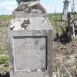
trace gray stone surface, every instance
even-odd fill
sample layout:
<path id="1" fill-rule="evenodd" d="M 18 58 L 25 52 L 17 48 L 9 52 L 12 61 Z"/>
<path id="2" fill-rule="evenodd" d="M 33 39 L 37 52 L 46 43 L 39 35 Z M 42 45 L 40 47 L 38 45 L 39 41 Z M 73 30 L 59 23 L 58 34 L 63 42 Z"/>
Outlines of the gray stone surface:
<path id="1" fill-rule="evenodd" d="M 46 64 L 45 57 L 46 57 L 45 52 L 46 54 L 46 38 L 45 37 L 41 37 L 37 36 L 38 37 L 31 36 L 25 37 L 27 36 L 23 37 L 14 37 L 14 57 L 15 61 L 14 64 L 15 68 L 13 69 L 17 70 L 22 71 L 32 70 L 33 71 L 37 69 L 44 68 L 45 68 Z"/>
<path id="2" fill-rule="evenodd" d="M 52 63 L 53 57 L 53 30 L 46 16 L 46 14 L 40 15 L 39 10 L 38 13 L 38 17 L 37 15 L 33 17 L 34 12 L 33 14 L 31 11 L 31 17 L 30 15 L 23 17 L 22 15 L 23 13 L 21 13 L 21 17 L 17 16 L 17 14 L 14 15 L 13 13 L 13 18 L 10 25 L 8 29 L 8 40 L 9 60 L 10 73 L 10 77 L 51 77 L 52 75 L 52 67 L 53 61 Z M 36 5 L 37 5 L 36 1 L 34 4 L 32 1 L 31 6 Z M 40 10 L 44 10 L 43 8 Z M 39 6 L 41 7 L 40 4 Z M 23 10 L 21 11 L 23 12 Z M 13 12 L 15 13 L 15 11 Z M 28 12 L 27 14 L 29 14 Z M 25 13 L 24 14 L 25 16 Z"/>
<path id="3" fill-rule="evenodd" d="M 19 77 L 22 77 L 23 75 L 23 71 L 25 76 L 26 77 L 25 73 L 32 74 L 32 75 L 28 77 L 33 77 L 34 73 L 35 72 L 39 73 L 39 75 L 41 75 L 41 73 L 46 74 L 47 76 L 47 72 L 49 74 L 48 77 L 52 75 L 52 58 L 53 54 L 52 56 L 53 52 L 53 43 L 52 43 L 53 41 L 52 34 L 53 36 L 52 32 L 53 34 L 52 30 L 33 30 L 35 31 L 29 30 L 31 31 L 27 30 L 22 30 L 16 31 L 12 30 L 14 31 L 10 31 L 8 37 L 9 35 L 9 51 L 10 67 L 11 71 L 10 71 L 11 73 L 10 72 L 11 77 L 17 77 L 19 74 Z M 41 77 L 39 76 L 35 76 L 37 77 Z M 12 72 L 14 74 L 11 74 Z M 36 75 L 36 73 L 34 74 Z"/>

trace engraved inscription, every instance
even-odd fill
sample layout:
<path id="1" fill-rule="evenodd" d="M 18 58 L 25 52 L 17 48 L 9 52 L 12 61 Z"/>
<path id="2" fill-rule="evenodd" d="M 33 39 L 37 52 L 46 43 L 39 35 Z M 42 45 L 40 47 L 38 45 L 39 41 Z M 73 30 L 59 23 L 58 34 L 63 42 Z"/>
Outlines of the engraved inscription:
<path id="1" fill-rule="evenodd" d="M 36 38 L 30 37 L 22 37 L 16 38 L 15 36 L 14 41 L 14 46 L 12 47 L 14 47 L 13 51 L 14 57 L 14 67 L 15 71 L 23 71 L 32 70 L 44 68 L 46 67 L 46 59 L 45 61 L 46 57 L 46 38 L 44 37 L 34 37 Z"/>

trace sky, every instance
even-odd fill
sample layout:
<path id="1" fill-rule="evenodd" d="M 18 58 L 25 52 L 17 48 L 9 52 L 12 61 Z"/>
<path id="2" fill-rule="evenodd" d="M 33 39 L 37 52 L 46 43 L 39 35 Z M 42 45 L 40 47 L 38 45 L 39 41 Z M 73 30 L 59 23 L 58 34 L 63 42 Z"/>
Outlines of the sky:
<path id="1" fill-rule="evenodd" d="M 58 11 L 59 13 L 63 12 L 63 1 L 65 0 L 40 0 L 41 6 L 42 4 L 45 9 L 46 9 L 47 13 L 55 13 L 55 9 L 57 13 Z M 11 15 L 13 10 L 19 5 L 17 3 L 16 0 L 0 0 L 0 15 Z M 71 9 L 70 10 L 71 6 L 70 5 L 69 7 L 69 12 Z M 76 2 L 75 3 L 77 4 L 77 0 L 75 0 Z M 71 1 L 70 4 L 71 5 Z M 77 5 L 76 5 L 76 6 L 77 6 Z"/>

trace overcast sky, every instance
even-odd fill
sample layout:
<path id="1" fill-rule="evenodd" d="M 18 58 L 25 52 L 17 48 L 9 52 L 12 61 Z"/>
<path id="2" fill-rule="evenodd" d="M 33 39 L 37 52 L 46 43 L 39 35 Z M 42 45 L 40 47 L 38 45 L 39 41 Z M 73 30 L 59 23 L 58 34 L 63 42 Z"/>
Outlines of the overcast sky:
<path id="1" fill-rule="evenodd" d="M 62 12 L 63 10 L 63 1 L 65 0 L 40 0 L 40 2 L 46 9 L 48 13 L 54 13 L 55 11 L 56 8 L 56 12 Z M 7 15 L 12 14 L 12 11 L 17 7 L 17 3 L 16 0 L 0 0 L 0 15 Z M 71 7 L 71 6 L 69 6 L 69 12 Z M 76 0 L 74 1 L 77 1 L 77 0 Z M 74 2 L 76 3 L 77 3 L 77 2 Z M 71 5 L 71 3 L 69 4 Z"/>

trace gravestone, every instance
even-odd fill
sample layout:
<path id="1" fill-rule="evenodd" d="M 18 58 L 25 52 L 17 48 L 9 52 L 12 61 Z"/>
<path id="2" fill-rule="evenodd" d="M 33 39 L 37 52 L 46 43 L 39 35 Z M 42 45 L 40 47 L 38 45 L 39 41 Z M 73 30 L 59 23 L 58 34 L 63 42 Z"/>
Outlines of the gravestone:
<path id="1" fill-rule="evenodd" d="M 15 9 L 13 13 L 13 17 L 10 25 L 8 28 L 8 40 L 9 60 L 10 73 L 10 77 L 51 77 L 52 75 L 52 67 L 53 61 L 52 63 L 53 57 L 53 30 L 47 18 L 45 9 L 41 6 L 38 0 L 32 0 L 26 1 L 27 0 L 20 2 L 19 6 Z"/>
<path id="2" fill-rule="evenodd" d="M 64 1 L 63 13 L 62 19 L 65 20 L 67 20 L 68 9 L 69 5 L 69 1 L 67 0 Z"/>

